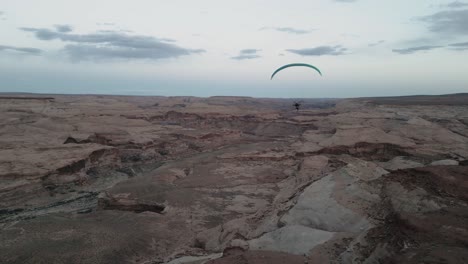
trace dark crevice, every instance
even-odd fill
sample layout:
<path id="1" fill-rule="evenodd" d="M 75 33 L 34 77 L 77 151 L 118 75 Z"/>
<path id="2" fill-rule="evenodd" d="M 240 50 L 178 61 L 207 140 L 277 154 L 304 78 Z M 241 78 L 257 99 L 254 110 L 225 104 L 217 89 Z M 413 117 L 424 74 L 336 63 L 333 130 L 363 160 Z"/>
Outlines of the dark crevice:
<path id="1" fill-rule="evenodd" d="M 107 195 L 98 199 L 98 205 L 99 209 L 108 210 L 131 211 L 137 213 L 148 212 L 153 212 L 161 214 L 165 210 L 165 206 L 160 204 L 149 202 L 143 202 L 138 200 L 128 199 L 119 199 L 111 196 Z"/>
<path id="2" fill-rule="evenodd" d="M 317 154 L 326 154 L 339 155 L 346 154 L 361 158 L 368 160 L 372 160 L 387 161 L 397 156 L 410 156 L 410 153 L 401 147 L 397 145 L 386 143 L 374 143 L 360 142 L 350 146 L 339 146 L 324 148 L 318 151 Z"/>

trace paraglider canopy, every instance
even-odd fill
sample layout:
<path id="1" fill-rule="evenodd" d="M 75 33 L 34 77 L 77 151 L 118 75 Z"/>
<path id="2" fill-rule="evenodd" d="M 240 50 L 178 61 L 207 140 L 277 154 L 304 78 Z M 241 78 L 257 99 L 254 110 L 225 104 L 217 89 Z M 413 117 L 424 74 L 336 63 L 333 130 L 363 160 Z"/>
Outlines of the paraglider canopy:
<path id="1" fill-rule="evenodd" d="M 291 63 L 293 64 L 288 64 L 283 66 L 279 68 L 272 74 L 270 79 L 271 79 L 279 72 L 284 69 L 291 67 L 307 67 L 311 68 L 315 70 L 322 76 L 322 74 L 320 70 L 316 67 L 312 65 L 303 63 Z"/>

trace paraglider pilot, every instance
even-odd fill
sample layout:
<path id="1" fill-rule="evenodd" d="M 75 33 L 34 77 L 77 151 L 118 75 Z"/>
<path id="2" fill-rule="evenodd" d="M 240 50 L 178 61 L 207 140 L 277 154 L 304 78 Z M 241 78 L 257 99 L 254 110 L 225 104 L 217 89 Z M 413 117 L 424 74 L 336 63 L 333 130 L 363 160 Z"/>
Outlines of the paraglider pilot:
<path id="1" fill-rule="evenodd" d="M 299 110 L 301 105 L 299 102 L 295 102 L 293 105 L 298 113 Z"/>

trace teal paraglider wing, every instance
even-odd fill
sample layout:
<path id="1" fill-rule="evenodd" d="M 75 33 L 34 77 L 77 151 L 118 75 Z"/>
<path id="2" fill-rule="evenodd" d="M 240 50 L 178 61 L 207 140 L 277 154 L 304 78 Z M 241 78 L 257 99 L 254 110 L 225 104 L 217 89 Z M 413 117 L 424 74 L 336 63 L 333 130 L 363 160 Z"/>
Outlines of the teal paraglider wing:
<path id="1" fill-rule="evenodd" d="M 291 64 L 288 64 L 283 66 L 279 68 L 272 74 L 270 79 L 272 79 L 276 74 L 282 70 L 283 70 L 290 67 L 307 67 L 311 68 L 315 70 L 322 76 L 322 74 L 320 70 L 316 67 L 312 65 L 303 63 L 295 63 Z"/>

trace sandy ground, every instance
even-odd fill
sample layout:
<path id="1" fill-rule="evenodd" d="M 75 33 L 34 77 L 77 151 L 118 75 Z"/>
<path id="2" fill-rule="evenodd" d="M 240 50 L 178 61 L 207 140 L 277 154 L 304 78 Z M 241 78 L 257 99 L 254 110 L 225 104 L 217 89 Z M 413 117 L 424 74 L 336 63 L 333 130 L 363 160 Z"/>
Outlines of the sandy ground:
<path id="1" fill-rule="evenodd" d="M 301 111 L 297 112 L 291 107 L 293 100 L 256 99 L 245 97 L 177 97 L 83 96 L 8 94 L 0 98 L 0 263 L 209 263 L 213 264 L 270 263 L 468 263 L 468 95 L 391 98 L 370 98 L 339 100 L 306 100 Z"/>

